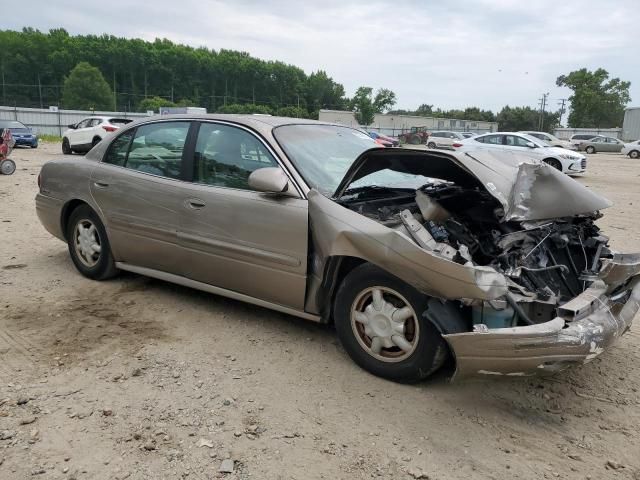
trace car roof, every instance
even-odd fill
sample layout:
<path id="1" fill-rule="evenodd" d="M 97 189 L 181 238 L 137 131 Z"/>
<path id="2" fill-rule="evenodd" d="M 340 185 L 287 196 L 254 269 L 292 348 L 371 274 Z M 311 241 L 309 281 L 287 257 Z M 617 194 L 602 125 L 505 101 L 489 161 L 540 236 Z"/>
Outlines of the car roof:
<path id="1" fill-rule="evenodd" d="M 270 131 L 277 127 L 288 125 L 326 125 L 337 126 L 346 128 L 357 129 L 353 127 L 336 123 L 319 121 L 315 120 L 284 117 L 261 115 L 233 114 L 171 114 L 167 115 L 156 115 L 137 119 L 126 126 L 129 127 L 141 123 L 152 121 L 177 119 L 175 120 L 217 120 L 235 123 L 251 128 L 257 131 L 265 133 Z"/>

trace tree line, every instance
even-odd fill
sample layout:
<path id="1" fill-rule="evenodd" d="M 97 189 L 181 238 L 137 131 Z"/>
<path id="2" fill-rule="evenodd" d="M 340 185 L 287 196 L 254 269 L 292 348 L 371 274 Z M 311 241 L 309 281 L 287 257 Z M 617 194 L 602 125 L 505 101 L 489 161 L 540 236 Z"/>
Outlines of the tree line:
<path id="1" fill-rule="evenodd" d="M 361 125 L 371 125 L 375 114 L 384 112 L 456 119 L 498 122 L 500 130 L 537 130 L 541 119 L 545 130 L 550 131 L 559 124 L 561 112 L 542 112 L 528 106 L 514 107 L 506 106 L 496 113 L 476 107 L 446 110 L 424 103 L 415 110 L 392 110 L 397 98 L 393 91 L 383 88 L 374 93 L 371 87 L 361 86 L 350 99 L 342 86 L 321 70 L 306 74 L 301 68 L 278 61 L 267 61 L 252 57 L 249 53 L 223 49 L 195 48 L 159 38 L 152 42 L 109 35 L 70 35 L 65 29 L 53 29 L 46 33 L 30 28 L 20 31 L 0 30 L 0 67 L 3 105 L 38 106 L 58 105 L 62 108 L 128 111 L 155 111 L 164 106 L 201 106 L 212 112 L 233 113 L 264 113 L 295 117 L 317 118 L 319 109 L 352 110 Z M 571 110 L 568 120 L 569 127 L 594 127 L 605 128 L 621 126 L 625 106 L 630 101 L 629 92 L 630 83 L 609 77 L 608 71 L 600 68 L 592 72 L 584 68 L 558 77 L 555 84 L 570 88 L 573 92 L 570 98 Z"/>

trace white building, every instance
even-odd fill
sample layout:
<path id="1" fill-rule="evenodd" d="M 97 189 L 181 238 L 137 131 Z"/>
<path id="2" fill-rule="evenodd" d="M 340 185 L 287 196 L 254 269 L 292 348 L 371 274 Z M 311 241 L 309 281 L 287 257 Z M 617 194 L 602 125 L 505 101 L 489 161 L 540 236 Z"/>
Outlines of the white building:
<path id="1" fill-rule="evenodd" d="M 622 139 L 626 141 L 632 141 L 640 139 L 640 107 L 631 107 L 626 109 L 623 122 L 622 133 Z"/>
<path id="2" fill-rule="evenodd" d="M 497 122 L 489 122 L 483 121 L 451 119 L 421 116 L 386 114 L 376 114 L 373 123 L 365 128 L 378 131 L 381 133 L 394 136 L 415 127 L 424 127 L 429 131 L 440 130 L 469 131 L 476 133 L 482 133 L 495 131 L 499 130 Z M 318 120 L 358 127 L 358 123 L 353 112 L 349 111 L 329 110 L 320 110 Z"/>

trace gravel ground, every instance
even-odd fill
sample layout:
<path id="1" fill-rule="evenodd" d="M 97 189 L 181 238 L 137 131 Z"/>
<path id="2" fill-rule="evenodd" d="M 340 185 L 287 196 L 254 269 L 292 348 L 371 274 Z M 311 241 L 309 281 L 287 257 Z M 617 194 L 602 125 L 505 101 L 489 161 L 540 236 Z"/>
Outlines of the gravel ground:
<path id="1" fill-rule="evenodd" d="M 0 479 L 215 479 L 326 479 L 347 478 L 432 479 L 640 479 L 640 337 L 637 326 L 613 348 L 586 366 L 545 379 L 485 379 L 450 385 L 443 376 L 416 386 L 399 385 L 368 375 L 353 364 L 340 347 L 331 327 L 318 325 L 264 309 L 131 274 L 101 284 L 84 278 L 75 271 L 64 244 L 50 236 L 40 225 L 34 210 L 37 172 L 45 161 L 59 156 L 59 144 L 42 144 L 38 150 L 19 149 L 12 154 L 19 167 L 14 175 L 0 177 Z M 578 180 L 615 201 L 600 223 L 619 250 L 640 251 L 640 227 L 637 210 L 640 205 L 640 163 L 618 155 L 590 155 L 588 173 Z"/>

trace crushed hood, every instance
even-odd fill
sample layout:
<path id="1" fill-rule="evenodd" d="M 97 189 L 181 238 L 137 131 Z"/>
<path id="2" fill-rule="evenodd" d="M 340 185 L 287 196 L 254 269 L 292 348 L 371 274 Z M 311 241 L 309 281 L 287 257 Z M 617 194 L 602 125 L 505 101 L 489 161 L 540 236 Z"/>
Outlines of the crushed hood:
<path id="1" fill-rule="evenodd" d="M 540 220 L 565 217 L 592 213 L 613 205 L 610 201 L 547 164 L 510 152 L 477 151 L 449 153 L 402 149 L 371 149 L 362 153 L 350 167 L 334 194 L 333 200 L 339 199 L 353 182 L 375 172 L 388 169 L 393 171 L 451 181 L 461 186 L 470 187 L 478 186 L 485 189 L 500 202 L 504 210 L 503 220 Z"/>

